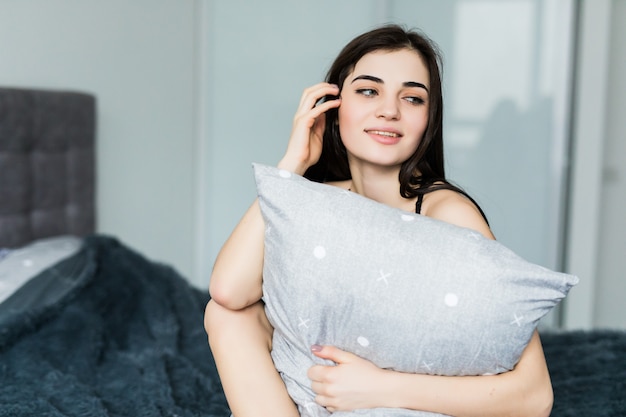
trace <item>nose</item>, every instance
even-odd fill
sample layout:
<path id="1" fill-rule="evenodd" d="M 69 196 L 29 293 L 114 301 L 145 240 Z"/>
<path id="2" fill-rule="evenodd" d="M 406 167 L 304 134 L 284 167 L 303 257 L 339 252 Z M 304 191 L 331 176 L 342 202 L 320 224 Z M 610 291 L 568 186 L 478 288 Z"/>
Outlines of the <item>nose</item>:
<path id="1" fill-rule="evenodd" d="M 377 109 L 376 116 L 380 118 L 391 120 L 398 120 L 400 117 L 400 113 L 398 104 L 395 97 L 390 97 L 381 100 L 379 105 Z"/>

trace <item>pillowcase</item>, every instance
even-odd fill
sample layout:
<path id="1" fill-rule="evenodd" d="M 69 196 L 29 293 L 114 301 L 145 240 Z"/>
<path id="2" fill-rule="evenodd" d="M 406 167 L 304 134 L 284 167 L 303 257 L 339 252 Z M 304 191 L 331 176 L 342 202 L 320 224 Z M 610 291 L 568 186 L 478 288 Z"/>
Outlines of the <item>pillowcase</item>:
<path id="1" fill-rule="evenodd" d="M 552 309 L 579 280 L 574 276 L 549 270 L 526 261 L 498 242 L 486 238 L 475 231 L 390 207 L 337 187 L 313 182 L 292 173 L 254 163 L 259 203 L 266 224 L 263 293 L 268 318 L 275 329 L 272 355 L 292 397 L 307 415 L 325 415 L 305 412 L 315 399 L 306 372 L 312 364 L 325 362 L 310 354 L 312 344 L 333 345 L 367 359 L 380 367 L 406 372 L 440 375 L 476 375 L 501 373 L 513 369 L 530 339 L 540 319 Z"/>
<path id="2" fill-rule="evenodd" d="M 0 250 L 0 286 L 0 304 L 27 282 L 43 271 L 64 259 L 68 258 L 78 252 L 82 245 L 82 239 L 76 236 L 64 235 L 60 235 L 36 240 L 19 248 Z"/>

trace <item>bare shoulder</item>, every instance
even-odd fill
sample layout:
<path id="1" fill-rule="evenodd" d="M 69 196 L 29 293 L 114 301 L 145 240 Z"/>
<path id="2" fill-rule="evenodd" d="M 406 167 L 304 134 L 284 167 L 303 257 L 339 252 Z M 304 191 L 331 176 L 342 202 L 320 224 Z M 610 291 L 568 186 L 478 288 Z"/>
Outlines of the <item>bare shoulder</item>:
<path id="1" fill-rule="evenodd" d="M 476 206 L 467 198 L 458 192 L 443 189 L 431 192 L 425 195 L 422 207 L 422 214 L 432 218 L 456 225 L 462 227 L 473 229 L 491 239 L 495 239 L 487 223 Z"/>

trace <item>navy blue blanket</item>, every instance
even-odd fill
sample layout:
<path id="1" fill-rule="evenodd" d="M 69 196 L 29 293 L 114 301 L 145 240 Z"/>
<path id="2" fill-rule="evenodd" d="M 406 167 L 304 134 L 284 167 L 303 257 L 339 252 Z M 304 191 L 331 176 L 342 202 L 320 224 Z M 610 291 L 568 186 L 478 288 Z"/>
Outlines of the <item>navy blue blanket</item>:
<path id="1" fill-rule="evenodd" d="M 32 279 L 49 281 L 54 288 L 69 288 L 65 293 L 26 310 L 15 308 L 0 315 L 0 416 L 188 416 L 227 417 L 229 413 L 203 327 L 203 312 L 209 295 L 191 287 L 171 268 L 150 261 L 111 238 L 91 237 L 86 240 L 83 251 Z M 28 287 L 13 295 L 11 304 L 19 305 L 20 298 L 28 297 Z"/>
<path id="2" fill-rule="evenodd" d="M 112 238 L 101 236 L 86 238 L 82 251 L 45 271 L 0 305 L 0 416 L 191 416 L 226 417 L 230 415 L 203 327 L 203 312 L 208 299 L 207 294 L 192 287 L 170 267 L 149 260 Z M 596 331 L 541 335 L 554 388 L 555 402 L 552 417 L 581 416 L 608 417 L 626 416 L 626 332 Z"/>
<path id="3" fill-rule="evenodd" d="M 587 332 L 575 331 L 542 335 L 542 342 L 552 380 L 555 400 L 551 417 L 578 417 L 582 416 L 605 417 L 626 417 L 626 332 L 611 330 L 596 330 Z"/>

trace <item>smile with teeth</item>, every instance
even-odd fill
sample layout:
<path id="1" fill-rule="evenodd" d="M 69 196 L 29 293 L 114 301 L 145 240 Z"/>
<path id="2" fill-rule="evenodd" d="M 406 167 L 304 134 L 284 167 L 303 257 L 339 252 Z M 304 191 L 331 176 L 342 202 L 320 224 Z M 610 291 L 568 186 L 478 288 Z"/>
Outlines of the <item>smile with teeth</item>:
<path id="1" fill-rule="evenodd" d="M 368 130 L 365 132 L 372 134 L 389 137 L 396 138 L 401 136 L 397 133 L 386 131 L 372 130 Z"/>

